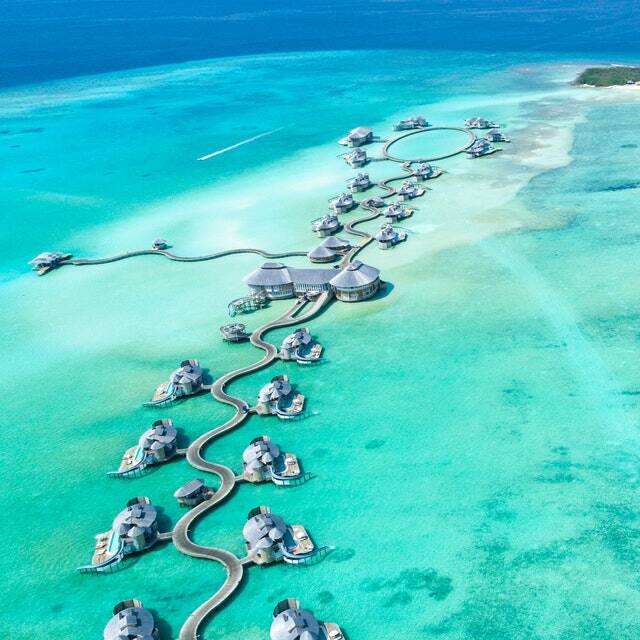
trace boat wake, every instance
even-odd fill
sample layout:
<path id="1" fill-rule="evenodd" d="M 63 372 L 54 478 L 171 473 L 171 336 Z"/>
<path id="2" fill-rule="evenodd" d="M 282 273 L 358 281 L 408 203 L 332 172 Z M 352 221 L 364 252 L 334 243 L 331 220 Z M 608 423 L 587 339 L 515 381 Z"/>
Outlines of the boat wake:
<path id="1" fill-rule="evenodd" d="M 285 127 L 280 127 L 275 129 L 256 135 L 224 148 L 198 158 L 198 161 L 205 161 L 222 154 L 262 138 L 273 134 L 283 129 Z"/>

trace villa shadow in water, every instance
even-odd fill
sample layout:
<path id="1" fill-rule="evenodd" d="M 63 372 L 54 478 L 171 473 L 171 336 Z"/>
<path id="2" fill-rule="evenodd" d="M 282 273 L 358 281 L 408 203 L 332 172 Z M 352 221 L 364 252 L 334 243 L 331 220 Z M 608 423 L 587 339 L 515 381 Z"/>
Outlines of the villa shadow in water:
<path id="1" fill-rule="evenodd" d="M 383 281 L 380 288 L 376 294 L 369 299 L 373 301 L 383 299 L 389 296 L 393 292 L 395 285 L 388 281 Z"/>
<path id="2" fill-rule="evenodd" d="M 148 608 L 154 618 L 158 632 L 158 637 L 161 639 L 169 639 L 175 637 L 173 629 L 167 620 L 161 616 L 160 616 L 158 611 L 154 608 Z"/>

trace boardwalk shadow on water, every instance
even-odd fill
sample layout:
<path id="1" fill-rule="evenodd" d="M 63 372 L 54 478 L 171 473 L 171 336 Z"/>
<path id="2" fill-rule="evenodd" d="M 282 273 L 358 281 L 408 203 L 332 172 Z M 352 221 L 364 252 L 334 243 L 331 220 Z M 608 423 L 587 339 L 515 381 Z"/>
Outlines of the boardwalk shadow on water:
<path id="1" fill-rule="evenodd" d="M 207 631 L 209 627 L 215 624 L 215 618 L 217 613 L 224 609 L 231 606 L 243 590 L 247 582 L 248 571 L 244 570 L 236 589 L 230 594 L 228 596 L 222 604 L 221 604 L 204 619 L 198 630 L 198 638 L 207 638 Z M 176 636 L 167 636 L 167 638 L 178 637 Z"/>

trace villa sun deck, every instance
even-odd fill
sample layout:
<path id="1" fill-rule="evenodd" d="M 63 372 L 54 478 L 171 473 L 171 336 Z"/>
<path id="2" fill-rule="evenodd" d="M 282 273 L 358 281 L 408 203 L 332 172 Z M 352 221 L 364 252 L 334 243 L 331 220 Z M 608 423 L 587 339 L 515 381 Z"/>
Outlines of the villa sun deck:
<path id="1" fill-rule="evenodd" d="M 128 448 L 123 455 L 122 459 L 117 471 L 118 474 L 126 474 L 139 467 L 141 460 L 143 459 L 144 453 L 139 445 Z"/>
<path id="2" fill-rule="evenodd" d="M 285 453 L 284 460 L 285 468 L 277 472 L 277 475 L 286 478 L 299 477 L 301 474 L 301 470 L 299 462 L 296 456 L 289 453 Z"/>
<path id="3" fill-rule="evenodd" d="M 288 548 L 289 553 L 295 556 L 298 555 L 308 555 L 315 551 L 315 546 L 304 526 L 300 525 L 291 525 L 290 530 L 292 538 L 295 544 L 295 546 Z"/>
<path id="4" fill-rule="evenodd" d="M 288 419 L 299 417 L 303 413 L 305 404 L 305 396 L 299 393 L 294 396 L 290 405 L 285 407 L 277 407 L 277 414 L 279 418 Z"/>
<path id="5" fill-rule="evenodd" d="M 116 537 L 112 530 L 95 535 L 95 544 L 94 551 L 91 562 L 93 566 L 103 565 L 116 558 L 120 550 L 120 546 L 115 539 Z"/>
<path id="6" fill-rule="evenodd" d="M 344 640 L 345 637 L 340 627 L 336 623 L 330 622 L 325 622 L 324 625 L 326 631 L 326 635 L 329 640 Z"/>

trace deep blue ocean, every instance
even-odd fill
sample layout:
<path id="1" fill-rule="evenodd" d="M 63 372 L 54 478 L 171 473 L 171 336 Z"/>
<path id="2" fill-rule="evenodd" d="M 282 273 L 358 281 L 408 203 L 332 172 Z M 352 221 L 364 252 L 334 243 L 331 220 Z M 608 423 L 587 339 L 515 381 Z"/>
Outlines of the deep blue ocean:
<path id="1" fill-rule="evenodd" d="M 272 0 L 159 2 L 148 0 L 1 0 L 0 5 L 0 87 L 58 78 L 213 57 L 284 51 L 415 48 L 506 52 L 534 50 L 594 54 L 635 54 L 639 47 L 640 3 L 634 0 L 429 0 L 328 0 L 302 3 L 298 0 Z"/>

